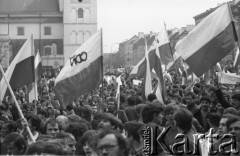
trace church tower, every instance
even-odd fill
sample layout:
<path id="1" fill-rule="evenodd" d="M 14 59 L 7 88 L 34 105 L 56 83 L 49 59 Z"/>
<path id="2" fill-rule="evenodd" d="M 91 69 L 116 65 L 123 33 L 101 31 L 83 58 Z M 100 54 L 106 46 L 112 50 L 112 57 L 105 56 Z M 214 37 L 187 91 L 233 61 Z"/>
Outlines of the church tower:
<path id="1" fill-rule="evenodd" d="M 64 11 L 63 12 L 63 20 L 64 42 L 63 40 L 64 48 L 64 54 L 65 62 L 66 62 L 72 53 L 80 46 L 92 35 L 97 31 L 97 0 L 59 0 L 60 5 L 59 3 L 60 10 Z"/>

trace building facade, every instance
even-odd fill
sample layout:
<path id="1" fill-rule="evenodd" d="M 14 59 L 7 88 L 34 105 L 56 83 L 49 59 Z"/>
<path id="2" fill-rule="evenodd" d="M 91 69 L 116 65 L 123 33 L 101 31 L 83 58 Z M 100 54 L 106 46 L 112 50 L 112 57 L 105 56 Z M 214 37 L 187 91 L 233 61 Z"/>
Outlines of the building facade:
<path id="1" fill-rule="evenodd" d="M 20 49 L 28 37 L 33 33 L 34 41 L 35 53 L 40 52 L 43 66 L 51 68 L 57 68 L 64 65 L 69 58 L 70 55 L 85 41 L 93 34 L 97 31 L 97 9 L 96 0 L 32 0 L 0 0 L 0 42 L 8 43 L 8 51 L 9 63 L 11 61 Z M 0 55 L 4 55 L 2 51 Z"/>

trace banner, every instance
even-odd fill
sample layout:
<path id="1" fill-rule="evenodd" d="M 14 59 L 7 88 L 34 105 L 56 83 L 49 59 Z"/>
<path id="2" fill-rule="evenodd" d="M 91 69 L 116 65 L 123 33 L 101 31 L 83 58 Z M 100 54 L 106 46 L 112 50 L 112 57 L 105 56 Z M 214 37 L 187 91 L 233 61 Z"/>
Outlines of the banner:
<path id="1" fill-rule="evenodd" d="M 133 84 L 136 85 L 138 85 L 142 83 L 142 81 L 140 80 L 133 80 Z"/>
<path id="2" fill-rule="evenodd" d="M 232 73 L 219 73 L 217 74 L 219 79 L 219 83 L 224 84 L 238 84 L 236 83 L 240 82 L 240 76 Z"/>

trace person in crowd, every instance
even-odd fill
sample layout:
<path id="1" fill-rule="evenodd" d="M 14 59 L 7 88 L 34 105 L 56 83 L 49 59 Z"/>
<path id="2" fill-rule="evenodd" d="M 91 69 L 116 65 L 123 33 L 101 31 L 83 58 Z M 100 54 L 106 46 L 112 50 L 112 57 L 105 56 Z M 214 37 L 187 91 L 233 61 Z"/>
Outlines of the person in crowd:
<path id="1" fill-rule="evenodd" d="M 63 131 L 65 131 L 67 128 L 69 124 L 69 121 L 67 117 L 63 115 L 60 115 L 56 117 L 56 119 L 61 126 Z"/>
<path id="2" fill-rule="evenodd" d="M 32 116 L 31 114 L 28 120 L 28 122 L 23 121 L 22 125 L 22 129 L 23 129 L 21 133 L 27 140 L 28 145 L 29 145 L 35 142 L 37 139 L 41 134 L 41 119 L 36 115 L 32 114 Z M 26 127 L 27 123 L 29 127 L 33 136 L 33 138 L 34 140 L 31 139 L 26 129 Z"/>
<path id="3" fill-rule="evenodd" d="M 228 131 L 227 124 L 229 120 L 232 121 L 236 118 L 236 116 L 231 114 L 224 114 L 221 119 L 219 123 L 219 128 L 218 132 L 217 141 L 213 143 L 213 144 L 210 148 L 209 155 L 214 155 L 219 154 L 217 155 L 222 155 L 224 151 L 223 150 L 219 150 L 219 147 L 220 145 L 229 141 L 229 137 L 224 137 L 224 135 L 228 134 Z M 225 149 L 229 150 L 229 146 Z"/>
<path id="4" fill-rule="evenodd" d="M 139 105 L 135 106 L 135 109 L 138 117 L 136 121 L 141 122 L 143 123 L 142 116 L 141 117 L 141 112 L 142 108 L 147 104 L 137 104 Z"/>
<path id="5" fill-rule="evenodd" d="M 62 155 L 64 156 L 68 154 L 64 151 L 63 146 L 59 141 L 60 140 L 54 139 L 53 138 L 50 142 L 50 140 L 46 141 L 39 141 L 29 146 L 25 154 L 28 155 Z"/>
<path id="6" fill-rule="evenodd" d="M 85 132 L 82 137 L 81 140 L 80 144 L 83 148 L 84 152 L 86 156 L 97 156 L 97 150 L 95 146 L 96 142 L 95 144 L 95 140 L 97 139 L 99 132 L 95 130 L 89 130 Z"/>
<path id="7" fill-rule="evenodd" d="M 3 149 L 5 149 L 5 151 L 2 151 L 2 154 L 13 155 L 23 155 L 25 152 L 27 148 L 27 144 L 25 138 L 17 132 L 14 132 L 9 134 L 4 138 L 3 143 Z"/>
<path id="8" fill-rule="evenodd" d="M 218 134 L 220 119 L 221 121 L 221 117 L 218 113 L 212 112 L 211 112 L 207 114 L 206 119 L 209 126 L 212 130 L 213 135 L 214 134 Z M 209 132 L 209 131 L 205 134 L 207 135 Z"/>
<path id="9" fill-rule="evenodd" d="M 237 93 L 233 95 L 231 99 L 231 106 L 235 108 L 236 110 L 240 111 L 240 93 Z"/>
<path id="10" fill-rule="evenodd" d="M 221 103 L 218 102 L 215 107 L 217 113 L 221 116 L 222 116 L 224 112 L 224 108 L 222 107 Z"/>
<path id="11" fill-rule="evenodd" d="M 147 96 L 147 100 L 150 102 L 152 102 L 157 99 L 157 98 L 156 94 L 152 93 Z"/>
<path id="12" fill-rule="evenodd" d="M 239 116 L 235 116 L 235 117 L 229 119 L 226 124 L 228 133 L 232 134 L 233 136 L 236 140 L 239 145 L 240 143 L 240 118 Z"/>
<path id="13" fill-rule="evenodd" d="M 138 156 L 142 155 L 142 148 L 140 140 L 140 136 L 137 132 L 145 125 L 143 123 L 139 123 L 135 121 L 129 121 L 124 124 L 124 128 L 126 132 L 125 131 L 126 135 L 126 138 L 127 136 L 126 140 L 128 144 L 130 149 L 129 152 L 131 156 Z"/>
<path id="14" fill-rule="evenodd" d="M 175 123 L 179 133 L 180 134 L 184 135 L 184 137 L 188 139 L 188 143 L 187 149 L 184 150 L 187 151 L 192 151 L 194 150 L 196 145 L 194 140 L 197 139 L 195 135 L 194 134 L 191 129 L 192 129 L 192 125 L 193 117 L 192 113 L 187 109 L 185 108 L 181 108 L 175 113 L 174 117 Z M 173 145 L 172 148 L 174 152 L 174 154 L 178 155 L 181 154 L 179 155 L 185 154 L 183 155 L 188 155 L 190 154 L 184 153 L 180 154 L 183 148 L 185 148 L 184 145 L 183 145 L 179 147 Z M 176 143 L 180 141 L 181 141 L 181 139 L 176 137 L 175 142 Z"/>
<path id="15" fill-rule="evenodd" d="M 137 113 L 134 106 L 135 106 L 136 101 L 135 97 L 131 96 L 129 97 L 128 97 L 127 101 L 128 105 L 129 106 L 125 108 L 124 111 L 125 112 L 128 119 L 128 121 L 136 121 L 138 118 Z"/>
<path id="16" fill-rule="evenodd" d="M 44 126 L 44 132 L 45 134 L 55 136 L 58 131 L 59 133 L 62 129 L 62 127 L 60 123 L 54 118 L 48 120 L 47 121 Z"/>
<path id="17" fill-rule="evenodd" d="M 153 138 L 157 138 L 161 133 L 163 129 L 162 123 L 164 115 L 163 117 L 163 114 L 165 105 L 161 104 L 147 104 L 142 108 L 141 113 L 142 118 L 144 125 L 145 123 L 144 127 L 151 127 L 153 131 L 153 135 L 152 136 Z M 158 154 L 163 155 L 164 153 L 164 152 L 161 146 L 160 146 L 155 147 L 154 145 L 153 149 L 154 148 L 153 150 L 157 152 Z M 141 137 L 142 140 L 143 138 L 143 137 L 140 133 Z M 156 154 L 155 152 L 154 154 Z M 143 144 L 142 145 L 143 147 Z"/>
<path id="18" fill-rule="evenodd" d="M 201 97 L 200 102 L 200 109 L 196 114 L 195 112 L 194 116 L 199 122 L 204 129 L 204 132 L 207 132 L 209 129 L 210 128 L 206 119 L 207 114 L 210 112 L 211 106 L 211 101 L 210 97 L 206 96 L 202 96 L 204 97 Z"/>
<path id="19" fill-rule="evenodd" d="M 127 145 L 127 143 L 121 134 L 118 133 L 114 131 L 104 131 L 100 133 L 97 140 L 97 151 L 99 156 L 128 156 L 129 152 Z"/>
<path id="20" fill-rule="evenodd" d="M 162 105 L 148 104 L 144 106 L 141 111 L 141 115 L 143 120 L 143 123 L 147 124 L 149 123 L 154 124 L 158 126 L 161 126 L 162 125 L 163 117 L 164 105 Z"/>
<path id="21" fill-rule="evenodd" d="M 96 105 L 98 104 L 94 103 L 91 105 L 92 111 L 92 118 L 90 119 L 92 119 L 94 115 L 98 112 L 98 105 L 99 105 L 101 104 Z"/>
<path id="22" fill-rule="evenodd" d="M 9 104 L 6 102 L 4 100 L 0 106 L 1 117 L 2 121 L 6 122 L 14 119 L 13 118 L 11 111 L 10 113 Z"/>
<path id="23" fill-rule="evenodd" d="M 75 138 L 77 142 L 78 141 L 81 140 L 83 134 L 89 129 L 87 125 L 85 123 L 81 123 L 75 122 L 73 123 L 69 123 L 68 127 L 65 129 L 65 132 L 71 133 Z"/>
<path id="24" fill-rule="evenodd" d="M 5 137 L 9 134 L 15 132 L 17 132 L 18 128 L 17 129 L 17 125 L 15 121 L 10 121 L 4 124 L 3 125 L 1 133 L 2 133 L 1 137 Z"/>
<path id="25" fill-rule="evenodd" d="M 53 118 L 55 118 L 55 111 L 52 105 L 53 104 L 48 104 L 47 109 L 48 115 L 48 119 L 46 120 Z"/>
<path id="26" fill-rule="evenodd" d="M 56 132 L 55 139 L 59 139 L 63 141 L 61 141 L 63 144 L 63 151 L 65 151 L 66 155 L 74 155 L 76 150 L 75 146 L 76 142 L 74 136 L 72 134 L 65 132 L 58 132 L 57 134 Z"/>
<path id="27" fill-rule="evenodd" d="M 83 106 L 82 109 L 82 118 L 88 121 L 88 122 L 92 122 L 91 121 L 93 117 L 93 111 L 90 105 L 85 105 L 87 106 Z"/>
<path id="28" fill-rule="evenodd" d="M 99 122 L 98 128 L 100 131 L 113 130 L 122 131 L 123 129 L 123 125 L 121 121 L 116 117 L 113 114 L 109 113 L 104 113 L 103 115 L 102 113 L 100 124 Z"/>
<path id="29" fill-rule="evenodd" d="M 76 116 L 74 109 L 73 104 L 70 104 L 66 106 L 66 114 L 68 115 L 65 115 L 69 118 L 67 119 L 74 118 L 80 118 L 77 114 Z"/>
<path id="30" fill-rule="evenodd" d="M 47 111 L 42 109 L 41 109 L 37 111 L 37 114 L 39 118 L 40 118 L 43 123 L 45 123 L 47 119 L 48 115 Z"/>
<path id="31" fill-rule="evenodd" d="M 119 109 L 118 108 L 117 99 L 113 97 L 112 97 L 108 99 L 107 104 L 107 112 L 110 113 L 111 113 L 119 118 L 123 124 L 128 121 L 127 117 L 124 111 Z"/>
<path id="32" fill-rule="evenodd" d="M 238 111 L 236 109 L 232 107 L 227 107 L 229 108 L 224 109 L 223 114 L 230 114 L 237 115 L 238 113 Z"/>

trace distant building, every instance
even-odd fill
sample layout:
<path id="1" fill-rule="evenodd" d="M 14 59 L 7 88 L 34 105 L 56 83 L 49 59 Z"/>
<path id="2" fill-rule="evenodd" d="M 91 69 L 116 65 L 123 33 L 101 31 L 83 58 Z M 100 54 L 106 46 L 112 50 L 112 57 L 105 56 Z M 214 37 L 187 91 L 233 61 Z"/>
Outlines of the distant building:
<path id="1" fill-rule="evenodd" d="M 9 48 L 7 57 L 12 60 L 29 36 L 33 33 L 34 40 L 35 52 L 39 51 L 42 59 L 43 66 L 51 68 L 57 68 L 64 65 L 69 58 L 70 55 L 93 34 L 97 31 L 97 0 L 26 0 L 0 0 L 0 43 L 4 41 L 4 42 L 9 44 Z M 0 56 L 3 55 L 1 51 Z"/>
<path id="2" fill-rule="evenodd" d="M 140 32 L 139 31 L 138 35 L 135 35 L 130 39 L 120 43 L 118 52 L 114 54 L 108 54 L 108 56 L 105 56 L 104 60 L 106 60 L 104 62 L 109 65 L 110 63 L 114 68 L 125 67 L 131 67 L 136 65 L 145 55 L 145 37 L 144 33 Z M 194 27 L 194 25 L 187 25 L 187 26 L 180 29 L 175 28 L 177 29 L 168 30 L 168 33 L 171 47 L 172 47 L 173 54 L 175 50 L 175 46 L 177 42 L 188 34 Z M 150 48 L 154 40 L 157 33 L 151 32 L 150 33 L 146 35 L 147 43 L 148 48 Z"/>

